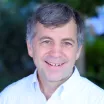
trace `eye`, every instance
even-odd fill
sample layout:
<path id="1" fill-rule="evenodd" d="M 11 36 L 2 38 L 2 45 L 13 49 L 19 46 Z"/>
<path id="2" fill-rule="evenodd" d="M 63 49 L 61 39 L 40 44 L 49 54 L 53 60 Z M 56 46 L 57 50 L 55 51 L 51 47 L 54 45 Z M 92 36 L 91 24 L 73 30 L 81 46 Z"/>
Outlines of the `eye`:
<path id="1" fill-rule="evenodd" d="M 49 40 L 45 40 L 41 42 L 44 43 L 49 44 L 51 42 Z"/>
<path id="2" fill-rule="evenodd" d="M 71 46 L 73 44 L 70 42 L 64 42 L 64 45 L 67 46 Z"/>
<path id="3" fill-rule="evenodd" d="M 52 41 L 48 39 L 43 39 L 45 40 L 41 40 L 40 44 L 43 45 L 51 45 L 52 43 Z"/>

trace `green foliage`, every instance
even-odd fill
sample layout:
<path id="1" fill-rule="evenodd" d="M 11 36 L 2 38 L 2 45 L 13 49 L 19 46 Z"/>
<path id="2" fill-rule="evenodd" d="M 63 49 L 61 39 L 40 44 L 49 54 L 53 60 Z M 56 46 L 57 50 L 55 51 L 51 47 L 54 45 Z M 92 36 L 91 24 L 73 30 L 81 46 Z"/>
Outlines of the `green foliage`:
<path id="1" fill-rule="evenodd" d="M 27 15 L 23 15 L 20 10 L 20 8 L 16 5 L 12 3 L 8 2 L 10 3 L 4 4 L 0 4 L 0 89 L 1 91 L 4 87 L 20 78 L 29 74 L 33 71 L 33 68 L 35 68 L 32 61 L 29 57 L 27 53 L 26 43 L 25 39 L 26 29 L 26 23 Z"/>
<path id="2" fill-rule="evenodd" d="M 96 14 L 95 11 L 95 7 L 98 5 L 100 5 L 104 3 L 104 0 L 49 0 L 50 2 L 54 1 L 55 2 L 61 2 L 66 3 L 70 5 L 82 13 L 82 14 L 91 16 Z"/>
<path id="3" fill-rule="evenodd" d="M 99 37 L 98 39 L 97 37 L 97 39 L 93 45 L 92 45 L 88 43 L 86 43 L 86 64 L 87 74 L 86 72 L 87 77 L 96 83 L 100 86 L 104 88 L 104 37 L 103 39 Z"/>
<path id="4" fill-rule="evenodd" d="M 27 4 L 32 0 L 7 0 L 9 4 L 9 2 L 10 2 L 14 3 L 20 7 L 21 5 L 22 7 Z"/>
<path id="5" fill-rule="evenodd" d="M 70 5 L 74 8 L 77 8 L 80 4 L 80 0 L 54 0 L 55 2 L 59 2 L 66 3 Z"/>
<path id="6" fill-rule="evenodd" d="M 25 39 L 24 28 L 24 23 L 23 19 L 24 20 L 22 16 L 19 13 L 17 9 L 18 8 L 9 7 L 11 8 L 1 8 L 0 11 L 0 21 L 1 19 L 0 24 L 1 22 L 0 31 L 0 57 L 3 62 L 4 63 L 5 63 L 7 68 L 11 68 L 12 71 L 11 64 L 11 63 L 15 65 L 16 64 L 14 63 L 19 61 L 21 56 L 24 52 L 25 51 L 26 51 L 25 41 L 22 41 Z M 10 59 L 12 60 L 7 60 Z"/>

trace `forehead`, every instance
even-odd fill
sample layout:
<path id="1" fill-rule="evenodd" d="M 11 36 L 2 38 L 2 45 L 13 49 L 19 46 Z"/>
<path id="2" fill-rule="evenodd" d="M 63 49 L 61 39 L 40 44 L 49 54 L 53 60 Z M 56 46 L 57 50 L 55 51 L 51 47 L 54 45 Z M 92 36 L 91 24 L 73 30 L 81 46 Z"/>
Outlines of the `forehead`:
<path id="1" fill-rule="evenodd" d="M 67 35 L 71 36 L 72 35 L 76 35 L 77 33 L 77 26 L 75 22 L 73 21 L 75 20 L 70 20 L 67 24 L 59 26 L 59 27 L 52 26 L 48 27 L 46 27 L 42 24 L 38 22 L 36 25 L 36 29 L 34 30 L 36 30 L 36 34 L 41 35 L 52 35 L 50 34 L 54 35 L 53 34 L 63 36 Z M 62 34 L 63 34 L 64 35 L 62 35 Z"/>

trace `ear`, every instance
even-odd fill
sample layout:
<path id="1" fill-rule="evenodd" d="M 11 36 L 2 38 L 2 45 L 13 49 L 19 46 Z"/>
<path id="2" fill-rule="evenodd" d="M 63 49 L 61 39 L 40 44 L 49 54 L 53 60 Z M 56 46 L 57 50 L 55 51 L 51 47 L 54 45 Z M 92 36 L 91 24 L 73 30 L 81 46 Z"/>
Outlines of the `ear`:
<path id="1" fill-rule="evenodd" d="M 32 44 L 28 41 L 26 41 L 27 46 L 28 54 L 30 57 L 33 57 L 33 53 Z"/>
<path id="2" fill-rule="evenodd" d="M 80 56 L 83 46 L 81 45 L 78 49 L 76 57 L 76 59 L 77 61 Z"/>

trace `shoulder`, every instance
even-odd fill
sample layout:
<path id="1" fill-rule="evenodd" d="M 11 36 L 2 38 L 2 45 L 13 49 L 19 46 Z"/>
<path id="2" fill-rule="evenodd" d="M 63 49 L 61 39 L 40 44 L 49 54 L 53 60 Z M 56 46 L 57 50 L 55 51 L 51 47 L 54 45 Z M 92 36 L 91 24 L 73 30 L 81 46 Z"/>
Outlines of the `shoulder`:
<path id="1" fill-rule="evenodd" d="M 84 77 L 80 77 L 80 82 L 79 83 L 81 83 L 82 88 L 86 89 L 86 90 L 89 90 L 89 91 L 91 90 L 91 91 L 94 91 L 97 92 L 98 91 L 104 92 L 104 90 L 101 88 L 99 86 L 89 80 L 87 78 L 84 78 Z M 95 90 L 96 90 L 96 91 Z"/>
<path id="2" fill-rule="evenodd" d="M 8 94 L 6 93 L 10 92 L 12 93 L 13 92 L 17 93 L 16 92 L 18 93 L 18 91 L 23 91 L 25 87 L 26 88 L 29 88 L 27 87 L 31 84 L 33 84 L 31 83 L 32 81 L 33 74 L 30 75 L 19 80 L 11 84 L 4 89 L 1 93 L 2 94 L 6 94 L 4 93 Z M 29 83 L 30 83 L 30 84 L 29 84 Z"/>
<path id="3" fill-rule="evenodd" d="M 32 84 L 32 80 L 33 74 L 30 75 L 21 79 L 16 82 L 13 83 L 5 88 L 0 94 L 0 100 L 2 101 L 6 101 L 7 99 L 11 99 L 11 100 L 16 98 L 14 97 L 19 97 L 21 95 L 22 97 L 22 93 L 23 95 L 26 90 L 31 90 L 29 89 Z M 0 102 L 0 104 L 1 104 L 1 103 Z M 4 103 L 3 102 L 3 104 L 4 104 Z"/>
<path id="4" fill-rule="evenodd" d="M 93 102 L 94 100 L 94 104 L 96 102 L 98 104 L 97 102 L 101 101 L 99 102 L 103 101 L 104 104 L 104 90 L 92 82 L 86 78 L 82 77 L 80 77 L 79 85 L 80 89 L 80 93 L 87 99 Z M 102 104 L 102 103 L 101 102 L 101 104 Z"/>

